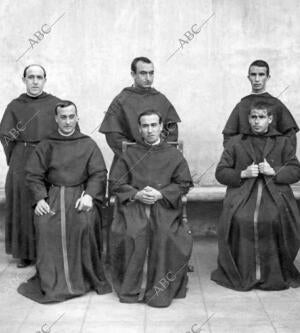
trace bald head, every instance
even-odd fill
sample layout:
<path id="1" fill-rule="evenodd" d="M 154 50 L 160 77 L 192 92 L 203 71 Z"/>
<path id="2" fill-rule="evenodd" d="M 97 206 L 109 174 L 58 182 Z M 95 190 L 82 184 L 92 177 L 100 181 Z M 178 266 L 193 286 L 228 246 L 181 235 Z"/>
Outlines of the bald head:
<path id="1" fill-rule="evenodd" d="M 38 64 L 31 64 L 26 67 L 25 68 L 23 73 L 23 77 L 25 78 L 27 74 L 27 70 L 31 68 L 32 67 L 38 67 L 43 71 L 44 77 L 45 79 L 46 77 L 46 71 L 44 67 Z"/>

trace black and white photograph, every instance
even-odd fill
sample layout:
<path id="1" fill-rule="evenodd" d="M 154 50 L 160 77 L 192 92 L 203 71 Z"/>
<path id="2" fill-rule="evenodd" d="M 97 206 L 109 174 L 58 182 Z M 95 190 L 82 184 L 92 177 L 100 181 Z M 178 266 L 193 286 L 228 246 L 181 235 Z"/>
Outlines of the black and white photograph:
<path id="1" fill-rule="evenodd" d="M 0 0 L 1 28 L 0 157 L 0 333 L 300 333 L 300 149 L 298 144 L 300 120 L 300 2 L 295 0 L 29 0 Z"/>

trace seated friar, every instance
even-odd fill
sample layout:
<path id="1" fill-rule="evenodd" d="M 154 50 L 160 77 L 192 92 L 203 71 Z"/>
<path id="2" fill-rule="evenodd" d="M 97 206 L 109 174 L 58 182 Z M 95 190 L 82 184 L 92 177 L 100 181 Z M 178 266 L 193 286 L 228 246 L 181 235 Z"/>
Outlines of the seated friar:
<path id="1" fill-rule="evenodd" d="M 19 286 L 18 292 L 27 297 L 40 303 L 60 302 L 70 298 L 82 295 L 90 290 L 94 290 L 99 294 L 105 294 L 111 292 L 111 287 L 105 276 L 100 254 L 100 220 L 99 207 L 101 202 L 105 199 L 107 170 L 100 150 L 93 140 L 79 131 L 77 126 L 78 118 L 76 105 L 69 101 L 62 101 L 55 107 L 55 119 L 58 125 L 58 130 L 39 143 L 26 165 L 27 183 L 34 199 L 35 211 L 35 225 L 37 237 L 37 250 L 36 275 L 32 278 Z"/>
<path id="2" fill-rule="evenodd" d="M 129 303 L 142 302 L 154 307 L 168 307 L 174 298 L 182 298 L 186 296 L 188 278 L 187 276 L 188 264 L 192 248 L 192 237 L 188 226 L 182 222 L 182 205 L 181 196 L 187 193 L 189 189 L 193 185 L 188 165 L 180 151 L 162 140 L 160 136 L 163 127 L 161 115 L 154 110 L 146 110 L 138 117 L 138 125 L 143 141 L 128 147 L 118 160 L 110 174 L 110 183 L 112 191 L 116 196 L 116 202 L 110 237 L 111 263 L 111 270 L 113 286 L 118 295 L 120 302 Z"/>
<path id="3" fill-rule="evenodd" d="M 284 136 L 271 126 L 273 116 L 266 103 L 257 103 L 252 105 L 248 116 L 249 126 L 249 132 L 231 138 L 225 148 L 216 170 L 216 177 L 219 182 L 228 186 L 218 227 L 218 240 L 219 246 L 218 267 L 212 274 L 210 278 L 222 286 L 241 291 L 246 291 L 254 288 L 266 290 L 278 290 L 300 286 L 300 274 L 294 263 L 299 248 L 300 234 L 300 218 L 297 204 L 292 191 L 290 185 L 300 180 L 300 164 L 294 153 L 294 148 L 289 137 Z"/>

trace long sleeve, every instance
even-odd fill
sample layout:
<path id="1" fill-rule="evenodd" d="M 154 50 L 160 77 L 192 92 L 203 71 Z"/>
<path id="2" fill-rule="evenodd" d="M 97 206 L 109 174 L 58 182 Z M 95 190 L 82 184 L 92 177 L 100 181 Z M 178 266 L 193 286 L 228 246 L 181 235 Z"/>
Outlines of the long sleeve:
<path id="1" fill-rule="evenodd" d="M 26 171 L 26 178 L 27 184 L 32 194 L 35 203 L 37 203 L 39 200 L 47 198 L 48 194 L 47 195 L 47 190 L 45 182 L 45 178 L 48 167 L 47 162 L 46 155 L 46 151 L 45 146 L 40 144 L 36 148 L 30 157 L 27 163 L 25 171 Z"/>
<path id="2" fill-rule="evenodd" d="M 234 148 L 233 144 L 228 143 L 222 154 L 220 161 L 217 166 L 215 174 L 216 179 L 222 184 L 225 185 L 233 187 L 239 187 L 241 184 L 241 170 L 239 170 L 235 169 Z"/>
<path id="3" fill-rule="evenodd" d="M 109 132 L 111 133 L 106 133 L 105 135 L 107 143 L 114 153 L 118 156 L 120 156 L 122 153 L 122 143 L 125 142 L 129 142 L 128 138 L 123 134 L 118 132 Z"/>
<path id="4" fill-rule="evenodd" d="M 124 111 L 122 107 L 122 105 L 119 99 L 119 96 L 116 96 L 110 105 L 106 113 L 103 121 L 100 127 L 99 132 L 104 133 L 104 134 L 113 132 L 122 133 L 126 133 L 127 130 L 126 125 L 125 119 L 123 119 L 122 115 Z"/>
<path id="5" fill-rule="evenodd" d="M 235 106 L 235 107 L 231 113 L 222 132 L 223 136 L 223 145 L 225 148 L 225 146 L 231 137 L 237 134 L 239 134 L 239 104 Z"/>
<path id="6" fill-rule="evenodd" d="M 107 172 L 104 160 L 101 152 L 99 148 L 95 146 L 95 148 L 92 153 L 89 159 L 87 167 L 88 176 L 88 180 L 87 180 L 85 192 L 90 195 L 95 199 L 103 202 L 105 197 L 106 192 L 106 188 Z"/>
<path id="7" fill-rule="evenodd" d="M 12 110 L 9 105 L 8 105 L 5 111 L 2 119 L 0 125 L 0 139 L 6 156 L 7 164 L 9 165 L 10 160 L 12 152 L 15 146 L 15 139 L 17 138 L 18 132 L 15 127 L 16 127 L 16 120 L 15 120 L 13 115 Z"/>
<path id="8" fill-rule="evenodd" d="M 295 183 L 300 180 L 300 165 L 298 160 L 294 153 L 294 148 L 291 144 L 289 138 L 286 138 L 284 148 L 282 153 L 283 155 L 282 160 L 283 158 L 283 162 L 281 166 L 275 166 L 274 169 L 276 173 L 274 177 L 274 182 L 280 184 L 291 184 Z"/>
<path id="9" fill-rule="evenodd" d="M 159 190 L 163 196 L 163 200 L 165 200 L 167 204 L 172 206 L 173 208 L 177 208 L 179 203 L 179 199 L 182 195 L 187 193 L 189 189 L 193 184 L 188 165 L 184 157 L 176 169 L 172 176 L 170 184 Z"/>
<path id="10" fill-rule="evenodd" d="M 121 204 L 131 200 L 133 200 L 134 197 L 138 190 L 129 184 L 130 180 L 130 171 L 127 166 L 126 162 L 121 158 L 119 159 L 118 159 L 113 169 L 109 178 L 110 186 L 111 190 L 113 194 L 117 195 L 118 198 Z"/>
<path id="11" fill-rule="evenodd" d="M 288 132 L 283 133 L 284 135 L 290 139 L 291 145 L 292 145 L 294 154 L 296 154 L 297 147 L 297 143 L 296 130 L 293 128 L 292 128 L 287 131 Z"/>

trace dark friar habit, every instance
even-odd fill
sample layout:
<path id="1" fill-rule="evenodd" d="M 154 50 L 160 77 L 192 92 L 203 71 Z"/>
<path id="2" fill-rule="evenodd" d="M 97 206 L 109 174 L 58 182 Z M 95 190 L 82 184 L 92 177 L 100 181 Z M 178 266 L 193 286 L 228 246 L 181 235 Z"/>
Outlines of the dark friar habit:
<path id="1" fill-rule="evenodd" d="M 266 92 L 261 94 L 251 94 L 245 97 L 236 105 L 228 119 L 228 120 L 223 130 L 224 140 L 224 146 L 231 136 L 242 134 L 247 134 L 250 128 L 249 126 L 248 117 L 251 105 L 260 102 L 264 103 L 272 113 L 273 119 L 271 126 L 279 132 L 286 136 L 289 136 L 295 151 L 296 151 L 296 133 L 299 129 L 292 115 L 285 105 L 278 99 Z"/>
<path id="2" fill-rule="evenodd" d="M 54 118 L 54 109 L 56 105 L 60 100 L 56 97 L 44 92 L 39 97 L 31 97 L 26 94 L 22 94 L 8 105 L 1 122 L 0 127 L 0 138 L 6 155 L 7 163 L 9 166 L 5 187 L 6 199 L 6 216 L 5 239 L 6 252 L 16 258 L 27 259 L 34 260 L 36 255 L 35 248 L 35 236 L 33 222 L 33 211 L 31 203 L 30 194 L 25 184 L 25 165 L 36 144 L 58 128 Z"/>
<path id="3" fill-rule="evenodd" d="M 128 147 L 127 151 L 117 162 L 110 176 L 113 191 L 117 197 L 111 231 L 111 257 L 113 285 L 121 302 L 137 302 L 140 296 L 143 277 L 143 266 L 147 263 L 146 286 L 144 301 L 149 305 L 159 307 L 169 306 L 173 298 L 183 298 L 186 294 L 188 261 L 190 257 L 192 248 L 192 238 L 188 226 L 182 223 L 182 212 L 181 195 L 187 192 L 192 185 L 191 175 L 186 161 L 177 149 L 165 143 L 157 145 L 138 144 Z M 133 200 L 135 194 L 146 186 L 150 186 L 160 191 L 164 198 L 151 205 L 146 205 L 138 201 Z"/>
<path id="4" fill-rule="evenodd" d="M 138 129 L 138 118 L 141 113 L 148 109 L 153 109 L 159 112 L 162 116 L 164 127 L 162 135 L 167 138 L 167 141 L 177 141 L 178 137 L 178 132 L 177 123 L 181 121 L 173 106 L 164 95 L 153 88 L 143 89 L 136 87 L 127 87 L 121 91 L 121 93 L 116 96 L 110 105 L 106 113 L 103 121 L 99 130 L 99 132 L 104 133 L 106 136 L 107 143 L 116 155 L 120 155 L 122 151 L 122 141 L 137 142 L 141 142 L 141 136 Z"/>
<path id="5" fill-rule="evenodd" d="M 65 300 L 69 298 L 81 295 L 92 289 L 96 290 L 97 294 L 104 294 L 110 292 L 111 288 L 105 277 L 102 262 L 100 257 L 99 238 L 100 234 L 98 209 L 94 206 L 90 212 L 80 212 L 75 209 L 75 203 L 84 191 L 93 198 L 94 203 L 104 201 L 106 186 L 106 167 L 101 153 L 95 142 L 87 136 L 76 131 L 72 136 L 63 136 L 56 132 L 39 144 L 29 160 L 26 168 L 28 186 L 32 192 L 35 204 L 41 199 L 46 198 L 51 210 L 49 214 L 41 216 L 35 216 L 35 224 L 37 235 L 37 274 L 26 283 L 20 285 L 18 292 L 40 303 L 56 302 Z"/>
<path id="6" fill-rule="evenodd" d="M 218 227 L 218 242 L 219 246 L 218 267 L 212 274 L 211 279 L 226 287 L 241 291 L 245 291 L 254 288 L 269 290 L 277 290 L 300 286 L 300 275 L 294 263 L 299 248 L 300 234 L 300 224 L 298 208 L 290 185 L 300 180 L 300 166 L 289 139 L 283 136 L 271 127 L 266 135 L 240 135 L 231 139 L 224 151 L 216 170 L 216 177 L 219 182 L 228 186 Z M 276 176 L 265 176 L 260 173 L 258 178 L 240 179 L 240 173 L 254 162 L 257 164 L 264 161 L 264 157 L 276 172 Z"/>

